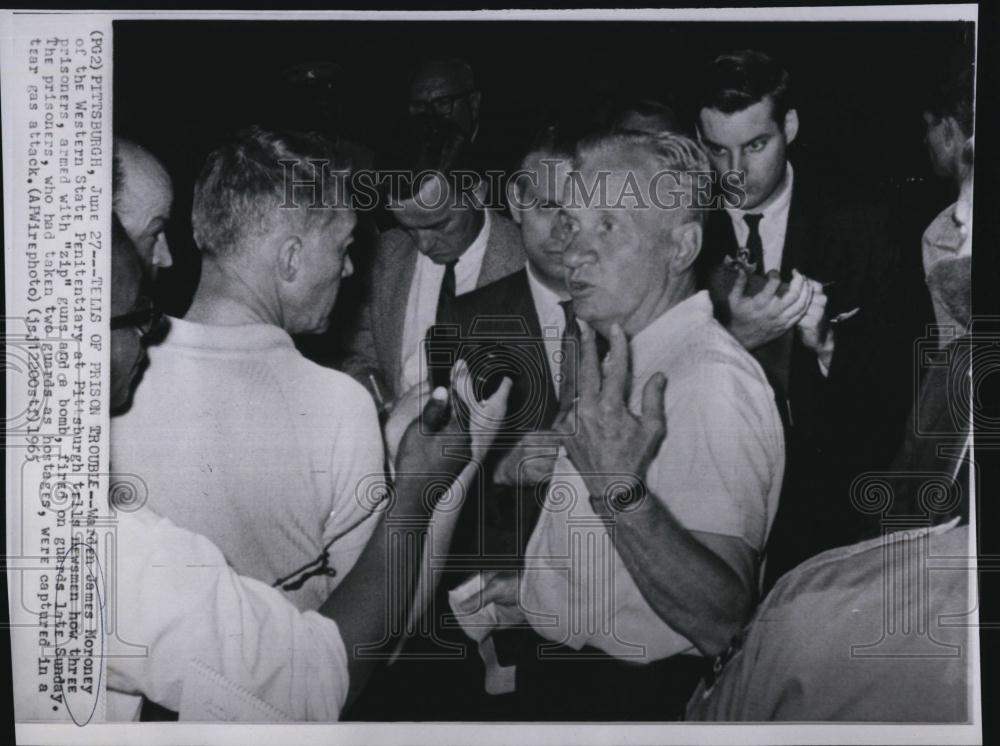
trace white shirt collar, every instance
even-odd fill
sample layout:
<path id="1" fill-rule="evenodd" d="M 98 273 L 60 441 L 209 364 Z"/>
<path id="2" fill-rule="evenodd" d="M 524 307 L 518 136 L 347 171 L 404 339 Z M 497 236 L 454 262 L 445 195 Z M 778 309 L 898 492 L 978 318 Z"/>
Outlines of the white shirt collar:
<path id="1" fill-rule="evenodd" d="M 482 227 L 477 236 L 458 259 L 455 267 L 456 293 L 461 294 L 468 292 L 477 286 L 482 264 L 487 246 L 492 222 L 489 210 L 483 210 L 484 218 Z"/>
<path id="2" fill-rule="evenodd" d="M 712 318 L 713 308 L 707 289 L 696 293 L 673 306 L 633 336 L 630 342 L 630 349 L 634 379 L 641 379 L 651 372 L 647 368 L 658 363 L 662 358 L 661 351 L 675 346 L 682 350 L 681 338 Z"/>
<path id="3" fill-rule="evenodd" d="M 539 279 L 533 270 L 529 261 L 526 265 L 526 269 L 529 285 L 540 321 L 544 324 L 557 317 L 565 318 L 560 304 L 564 301 L 569 299 L 569 295 L 561 296 L 554 292 Z"/>

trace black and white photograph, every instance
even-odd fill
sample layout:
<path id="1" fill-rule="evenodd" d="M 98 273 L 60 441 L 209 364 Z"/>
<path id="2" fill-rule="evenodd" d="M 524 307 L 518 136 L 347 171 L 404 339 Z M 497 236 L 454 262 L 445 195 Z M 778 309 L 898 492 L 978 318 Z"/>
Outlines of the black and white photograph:
<path id="1" fill-rule="evenodd" d="M 32 216 L 32 184 L 18 182 L 39 237 L 16 294 L 42 310 L 24 315 L 26 350 L 52 348 L 53 394 L 27 409 L 19 503 L 8 471 L 8 526 L 39 509 L 8 571 L 12 615 L 35 614 L 17 720 L 129 724 L 162 740 L 255 736 L 181 730 L 185 723 L 376 724 L 397 743 L 449 743 L 493 726 L 501 742 L 559 742 L 572 736 L 550 726 L 581 723 L 580 742 L 983 743 L 977 578 L 977 457 L 994 442 L 973 432 L 979 404 L 973 358 L 998 338 L 972 307 L 978 20 L 976 5 L 773 10 L 272 14 L 118 13 L 107 36 L 24 43 L 31 61 L 65 68 L 102 67 L 104 119 L 79 102 L 60 119 L 59 77 L 39 74 L 38 123 L 23 130 L 38 159 L 74 160 L 63 206 L 38 174 L 40 216 Z M 110 272 L 89 281 L 89 319 L 104 340 L 50 321 L 50 201 L 59 231 L 94 221 L 93 252 Z M 93 427 L 60 396 L 60 330 L 104 362 L 86 373 Z M 89 432 L 93 505 L 88 514 L 61 473 L 75 431 Z M 77 509 L 67 546 L 40 524 L 51 517 L 56 535 Z M 67 313 L 86 316 L 82 288 Z M 54 282 L 69 294 L 72 271 Z"/>

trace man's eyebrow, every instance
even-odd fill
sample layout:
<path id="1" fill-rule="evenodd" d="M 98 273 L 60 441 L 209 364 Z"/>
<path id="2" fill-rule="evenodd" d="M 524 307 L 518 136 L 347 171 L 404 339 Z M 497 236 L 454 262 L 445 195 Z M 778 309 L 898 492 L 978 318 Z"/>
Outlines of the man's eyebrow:
<path id="1" fill-rule="evenodd" d="M 769 139 L 774 135 L 765 132 L 758 135 L 743 143 L 740 147 L 745 147 L 763 139 Z"/>

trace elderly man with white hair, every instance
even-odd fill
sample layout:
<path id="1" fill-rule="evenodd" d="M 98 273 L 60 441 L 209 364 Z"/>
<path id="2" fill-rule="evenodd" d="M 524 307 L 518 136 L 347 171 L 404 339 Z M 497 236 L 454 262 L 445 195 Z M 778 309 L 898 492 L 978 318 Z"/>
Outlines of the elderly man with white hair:
<path id="1" fill-rule="evenodd" d="M 713 657 L 726 648 L 754 607 L 762 551 L 776 510 L 784 462 L 782 426 L 769 385 L 760 366 L 714 318 L 708 293 L 696 290 L 693 265 L 701 247 L 703 214 L 697 180 L 709 167 L 699 145 L 682 135 L 626 133 L 601 136 L 579 145 L 563 212 L 563 230 L 568 232 L 563 262 L 576 316 L 583 323 L 577 397 L 519 581 L 495 575 L 473 604 L 499 603 L 505 613 L 519 608 L 542 639 L 518 659 L 517 690 L 536 719 L 670 720 L 682 716 L 685 701 Z M 610 341 L 610 350 L 599 373 L 595 333 Z"/>

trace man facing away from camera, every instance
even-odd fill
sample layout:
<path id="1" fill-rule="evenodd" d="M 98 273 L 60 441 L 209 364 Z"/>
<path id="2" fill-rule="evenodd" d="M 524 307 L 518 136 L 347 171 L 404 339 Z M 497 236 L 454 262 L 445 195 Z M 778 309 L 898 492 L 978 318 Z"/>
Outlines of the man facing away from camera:
<path id="1" fill-rule="evenodd" d="M 784 458 L 781 423 L 760 365 L 713 319 L 709 294 L 696 291 L 693 266 L 702 244 L 702 213 L 694 203 L 694 178 L 708 167 L 699 145 L 680 135 L 624 133 L 586 141 L 578 148 L 576 188 L 567 190 L 563 230 L 567 232 L 563 264 L 577 319 L 585 321 L 575 406 L 563 427 L 563 446 L 548 483 L 544 505 L 528 546 L 520 580 L 495 575 L 468 610 L 493 602 L 522 613 L 542 638 L 517 664 L 517 688 L 529 719 L 581 719 L 675 720 L 705 668 L 705 658 L 724 650 L 746 619 L 755 600 L 760 556 L 776 509 Z M 631 412 L 611 423 L 597 423 L 623 396 Z M 595 332 L 611 342 L 602 373 L 598 373 Z M 635 425 L 638 412 L 644 422 L 666 421 L 666 436 Z M 599 433 L 606 439 L 600 451 L 587 447 Z M 666 385 L 664 407 L 652 406 Z"/>
<path id="2" fill-rule="evenodd" d="M 413 604 L 420 563 L 415 560 L 426 537 L 435 505 L 426 488 L 446 480 L 454 489 L 467 490 L 489 441 L 490 423 L 502 415 L 510 385 L 504 384 L 488 402 L 462 401 L 483 425 L 471 439 L 458 428 L 447 390 L 438 390 L 402 436 L 394 479 L 375 474 L 364 496 L 368 511 L 383 519 L 346 579 L 314 610 L 301 612 L 278 588 L 234 571 L 216 544 L 198 532 L 186 529 L 150 509 L 150 500 L 119 501 L 115 494 L 140 495 L 137 475 L 114 472 L 110 503 L 114 553 L 107 569 L 116 582 L 104 591 L 108 600 L 107 720 L 135 720 L 142 696 L 187 720 L 257 721 L 337 721 L 345 704 L 358 696 L 371 674 L 391 653 Z M 147 360 L 146 346 L 162 336 L 164 320 L 144 288 L 144 274 L 134 247 L 114 215 L 112 221 L 111 364 L 110 406 L 114 417 L 126 413 Z M 446 453 L 445 442 L 453 446 L 468 442 L 472 462 Z M 457 391 L 466 390 L 459 371 Z M 413 551 L 388 551 L 405 544 Z M 292 492 L 278 498 L 297 498 Z M 392 501 L 382 501 L 392 490 Z"/>
<path id="3" fill-rule="evenodd" d="M 359 483 L 383 470 L 384 449 L 375 410 L 366 392 L 346 375 L 308 362 L 294 347 L 291 336 L 325 330 L 341 278 L 352 272 L 347 252 L 356 218 L 351 210 L 337 207 L 337 179 L 323 179 L 306 160 L 333 157 L 325 140 L 284 135 L 255 128 L 240 133 L 210 155 L 196 184 L 193 206 L 194 238 L 203 253 L 203 269 L 194 302 L 184 319 L 171 319 L 166 340 L 150 351 L 150 367 L 130 411 L 116 422 L 112 435 L 112 456 L 119 471 L 135 474 L 146 483 L 151 507 L 183 527 L 200 532 L 217 544 L 237 571 L 281 588 L 300 609 L 315 609 L 350 569 L 373 531 L 375 517 L 355 498 Z M 294 174 L 287 173 L 279 160 L 296 161 Z M 293 177 L 305 185 L 286 190 L 286 180 Z"/>
<path id="4" fill-rule="evenodd" d="M 925 138 L 932 167 L 936 174 L 953 182 L 960 191 L 964 186 L 969 167 L 964 156 L 966 143 L 973 131 L 973 68 L 968 66 L 958 70 L 948 70 L 937 84 L 930 87 L 922 116 L 925 124 Z M 925 275 L 930 276 L 938 264 L 942 264 L 940 272 L 946 272 L 953 259 L 968 252 L 969 246 L 961 239 L 960 230 L 962 222 L 958 215 L 959 203 L 955 202 L 946 208 L 933 220 L 924 233 L 922 241 L 922 258 Z M 940 344 L 944 346 L 965 332 L 965 324 L 948 309 L 954 304 L 953 293 L 942 293 L 942 285 L 929 283 L 936 324 L 949 331 L 941 335 Z"/>

